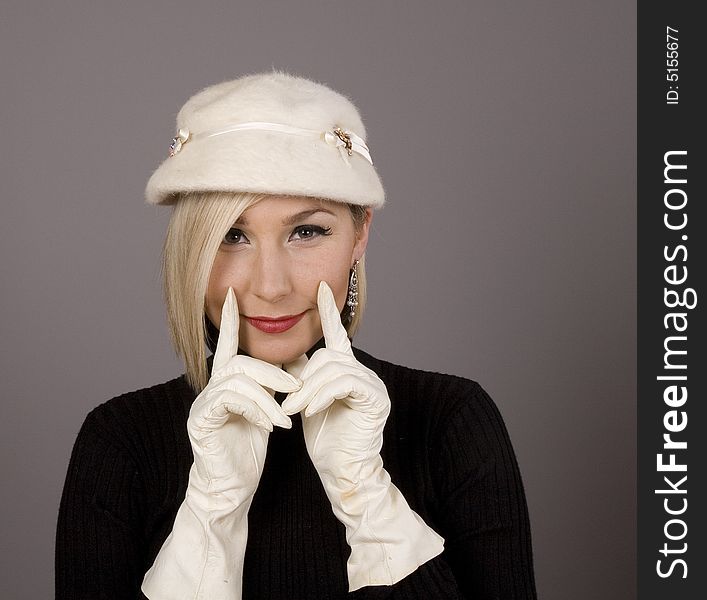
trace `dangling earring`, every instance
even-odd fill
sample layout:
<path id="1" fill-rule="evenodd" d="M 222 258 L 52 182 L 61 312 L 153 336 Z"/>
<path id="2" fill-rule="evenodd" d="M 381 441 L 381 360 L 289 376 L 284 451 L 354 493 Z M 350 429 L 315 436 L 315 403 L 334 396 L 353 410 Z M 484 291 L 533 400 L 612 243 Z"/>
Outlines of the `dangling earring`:
<path id="1" fill-rule="evenodd" d="M 350 310 L 349 315 L 349 320 L 352 321 L 355 315 L 355 310 L 358 305 L 358 289 L 357 268 L 360 260 L 356 259 L 351 271 L 347 299 L 346 303 Z"/>

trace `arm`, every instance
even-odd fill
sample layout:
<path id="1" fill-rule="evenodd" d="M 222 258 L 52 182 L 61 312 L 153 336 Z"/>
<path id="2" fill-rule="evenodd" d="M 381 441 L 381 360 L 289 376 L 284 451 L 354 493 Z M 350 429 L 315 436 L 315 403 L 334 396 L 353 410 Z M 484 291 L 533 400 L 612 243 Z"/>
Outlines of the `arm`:
<path id="1" fill-rule="evenodd" d="M 325 282 L 320 282 L 318 296 L 318 306 L 326 346 L 317 350 L 311 358 L 286 365 L 287 369 L 295 370 L 303 381 L 302 388 L 288 396 L 281 407 L 290 414 L 304 410 L 303 428 L 307 449 L 337 519 L 345 526 L 347 543 L 351 548 L 347 569 L 350 592 L 369 586 L 393 586 L 443 551 L 444 540 L 412 510 L 384 467 L 380 453 L 383 441 L 383 431 L 391 406 L 386 387 L 377 374 L 357 361 L 354 355 L 331 290 Z"/>
<path id="2" fill-rule="evenodd" d="M 500 413 L 491 399 L 479 385 L 475 384 L 456 405 L 436 436 L 439 441 L 432 467 L 436 490 L 440 499 L 438 521 L 446 541 L 443 557 L 451 567 L 460 586 L 467 597 L 477 599 L 530 600 L 536 598 L 529 519 L 523 485 L 513 449 Z"/>
<path id="3" fill-rule="evenodd" d="M 146 556 L 147 544 L 142 535 L 141 515 L 145 514 L 143 485 L 128 453 L 104 441 L 112 439 L 110 431 L 102 432 L 97 410 L 90 415 L 76 442 L 61 506 L 57 538 L 57 598 L 87 599 L 108 598 L 149 598 L 153 600 L 179 600 L 183 599 L 236 600 L 241 598 L 241 577 L 247 537 L 247 512 L 263 466 L 268 436 L 274 425 L 289 426 L 290 421 L 265 388 L 286 392 L 300 388 L 299 381 L 272 365 L 238 354 L 238 315 L 234 292 L 230 289 L 222 314 L 221 331 L 209 383 L 192 405 L 186 427 L 194 456 L 185 498 L 176 515 L 171 533 L 164 542 L 149 570 Z"/>
<path id="4" fill-rule="evenodd" d="M 273 391 L 288 392 L 299 389 L 300 381 L 275 366 L 238 353 L 238 310 L 234 291 L 229 287 L 223 307 L 220 331 L 209 382 L 192 404 L 186 425 L 194 456 L 185 498 L 176 515 L 172 530 L 144 578 L 141 591 L 151 600 L 240 600 L 242 596 L 242 578 L 248 531 L 247 514 L 264 466 L 268 437 L 274 426 L 291 427 L 291 422 L 266 388 Z"/>
<path id="5" fill-rule="evenodd" d="M 143 492 L 138 472 L 126 452 L 109 442 L 97 423 L 95 411 L 88 416 L 79 433 L 73 449 L 60 505 L 56 538 L 55 568 L 56 600 L 85 600 L 101 598 L 142 598 L 139 588 L 145 568 L 144 545 L 141 538 L 139 517 L 142 513 Z"/>

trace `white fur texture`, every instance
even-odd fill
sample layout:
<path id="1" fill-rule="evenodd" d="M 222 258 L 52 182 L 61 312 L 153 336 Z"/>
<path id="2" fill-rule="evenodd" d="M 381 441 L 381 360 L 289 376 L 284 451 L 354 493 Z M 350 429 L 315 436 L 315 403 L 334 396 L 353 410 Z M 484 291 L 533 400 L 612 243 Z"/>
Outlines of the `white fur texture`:
<path id="1" fill-rule="evenodd" d="M 188 139 L 177 154 L 166 159 L 150 177 L 145 192 L 147 202 L 153 204 L 172 204 L 175 193 L 186 191 L 245 191 L 262 193 L 313 196 L 377 208 L 384 204 L 385 196 L 383 187 L 375 169 L 365 158 L 356 153 L 344 160 L 337 148 L 320 139 L 263 130 L 245 130 L 207 138 Z M 177 129 L 186 128 L 194 135 L 246 122 L 265 121 L 324 132 L 338 127 L 355 133 L 365 140 L 366 132 L 357 109 L 348 98 L 320 83 L 279 71 L 253 74 L 207 87 L 190 98 L 177 115 Z"/>

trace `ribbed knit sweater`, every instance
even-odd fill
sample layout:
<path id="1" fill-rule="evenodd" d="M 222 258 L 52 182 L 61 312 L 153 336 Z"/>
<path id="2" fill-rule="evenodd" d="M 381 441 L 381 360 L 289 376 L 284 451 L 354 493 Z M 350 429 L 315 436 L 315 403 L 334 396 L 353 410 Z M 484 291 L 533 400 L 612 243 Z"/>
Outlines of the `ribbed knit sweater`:
<path id="1" fill-rule="evenodd" d="M 379 360 L 354 347 L 355 358 L 378 374 L 386 386 L 393 406 L 385 427 L 382 454 L 384 466 L 410 505 L 428 525 L 445 538 L 445 551 L 393 586 L 371 586 L 349 594 L 345 563 L 350 553 L 343 526 L 336 520 L 317 474 L 307 454 L 299 415 L 292 416 L 292 430 L 276 428 L 270 436 L 264 471 L 249 512 L 249 532 L 244 565 L 243 600 L 322 600 L 347 598 L 524 600 L 536 598 L 528 514 L 521 478 L 507 431 L 495 404 L 478 383 L 459 377 L 412 369 Z M 193 457 L 186 430 L 187 416 L 195 395 L 183 375 L 168 382 L 113 398 L 89 412 L 74 445 L 60 507 L 56 543 L 56 599 L 144 599 L 139 586 L 172 528 L 177 510 L 183 501 Z"/>

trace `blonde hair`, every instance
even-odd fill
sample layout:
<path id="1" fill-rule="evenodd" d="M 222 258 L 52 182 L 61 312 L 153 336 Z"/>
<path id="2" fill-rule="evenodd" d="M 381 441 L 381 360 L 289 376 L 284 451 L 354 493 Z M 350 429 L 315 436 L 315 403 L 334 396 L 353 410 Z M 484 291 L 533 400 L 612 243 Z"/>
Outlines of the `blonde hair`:
<path id="1" fill-rule="evenodd" d="M 206 350 L 208 331 L 208 318 L 205 311 L 205 300 L 211 269 L 219 247 L 225 235 L 242 213 L 269 195 L 240 192 L 186 192 L 179 195 L 173 209 L 162 251 L 162 267 L 163 287 L 169 331 L 174 349 L 184 362 L 188 384 L 198 393 L 206 386 L 209 378 Z M 361 257 L 357 270 L 358 284 L 358 304 L 354 318 L 346 318 L 344 323 L 349 337 L 353 337 L 360 324 L 366 301 L 365 257 Z M 360 231 L 366 217 L 365 206 L 349 205 L 356 232 Z"/>

